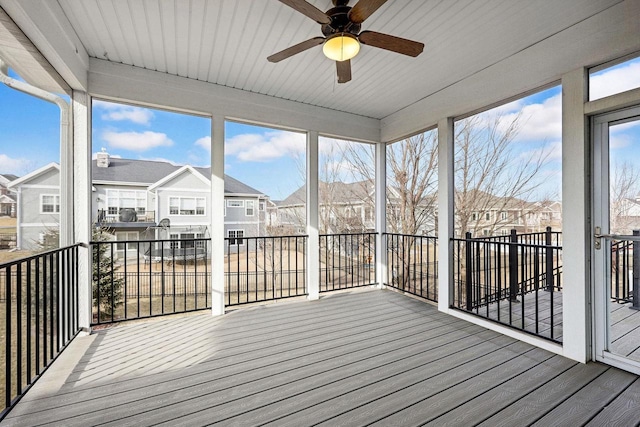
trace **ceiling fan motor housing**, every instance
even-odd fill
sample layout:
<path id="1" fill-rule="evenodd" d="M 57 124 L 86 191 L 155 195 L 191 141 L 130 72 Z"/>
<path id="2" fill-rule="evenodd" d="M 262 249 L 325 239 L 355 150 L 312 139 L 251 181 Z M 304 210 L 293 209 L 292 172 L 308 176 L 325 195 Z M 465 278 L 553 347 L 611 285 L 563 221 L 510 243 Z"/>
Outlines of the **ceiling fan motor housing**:
<path id="1" fill-rule="evenodd" d="M 332 8 L 325 12 L 331 19 L 331 23 L 321 25 L 322 32 L 326 37 L 338 33 L 348 33 L 356 35 L 360 32 L 361 24 L 357 24 L 350 21 L 348 14 L 352 8 L 346 5 L 347 2 L 334 1 L 334 3 L 344 3 L 344 5 L 337 5 L 336 7 Z"/>

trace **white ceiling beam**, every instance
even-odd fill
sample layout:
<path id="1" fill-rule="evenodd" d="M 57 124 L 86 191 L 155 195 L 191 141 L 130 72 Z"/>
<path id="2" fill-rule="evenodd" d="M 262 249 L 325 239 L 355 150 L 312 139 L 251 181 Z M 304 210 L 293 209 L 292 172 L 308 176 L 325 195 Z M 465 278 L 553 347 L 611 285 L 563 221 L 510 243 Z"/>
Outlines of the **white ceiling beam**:
<path id="1" fill-rule="evenodd" d="M 171 109 L 199 114 L 221 116 L 230 119 L 294 130 L 307 131 L 316 131 L 323 135 L 365 142 L 380 142 L 380 120 L 258 94 L 135 67 L 91 58 L 89 73 L 89 91 L 92 96 L 135 103 L 158 108 Z"/>
<path id="2" fill-rule="evenodd" d="M 441 118 L 461 116 L 506 100 L 557 81 L 566 73 L 577 68 L 597 65 L 640 50 L 640 0 L 626 0 L 589 18 L 467 78 L 440 90 L 405 108 L 382 119 L 381 138 L 382 142 L 393 142 L 435 126 Z"/>
<path id="3" fill-rule="evenodd" d="M 87 91 L 87 72 L 89 64 L 89 58 L 87 53 L 57 1 L 15 0 L 0 0 L 0 5 L 63 78 L 73 89 Z"/>

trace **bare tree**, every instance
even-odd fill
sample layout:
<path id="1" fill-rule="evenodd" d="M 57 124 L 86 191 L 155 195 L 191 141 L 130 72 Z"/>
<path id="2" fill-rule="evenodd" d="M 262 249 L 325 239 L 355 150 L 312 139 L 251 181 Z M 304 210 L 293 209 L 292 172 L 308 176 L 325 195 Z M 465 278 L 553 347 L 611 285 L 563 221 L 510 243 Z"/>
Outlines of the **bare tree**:
<path id="1" fill-rule="evenodd" d="M 640 193 L 640 173 L 632 163 L 628 161 L 613 164 L 610 186 L 610 232 L 618 234 L 630 234 L 634 228 L 636 229 L 640 228 L 640 205 L 637 200 Z"/>
<path id="2" fill-rule="evenodd" d="M 456 124 L 455 147 L 455 199 L 456 225 L 459 235 L 481 227 L 491 236 L 501 226 L 518 222 L 525 224 L 528 217 L 542 208 L 542 204 L 527 201 L 543 183 L 540 172 L 549 159 L 549 151 L 545 148 L 523 155 L 515 150 L 514 142 L 523 119 L 520 114 L 512 118 L 501 116 L 476 115 L 460 121 Z"/>

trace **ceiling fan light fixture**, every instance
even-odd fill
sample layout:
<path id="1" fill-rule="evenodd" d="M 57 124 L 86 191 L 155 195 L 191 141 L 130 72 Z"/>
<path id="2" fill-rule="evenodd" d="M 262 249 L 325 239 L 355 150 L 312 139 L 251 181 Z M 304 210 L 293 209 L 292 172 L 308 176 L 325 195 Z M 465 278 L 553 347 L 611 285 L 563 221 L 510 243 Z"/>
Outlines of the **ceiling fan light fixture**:
<path id="1" fill-rule="evenodd" d="M 323 46 L 323 54 L 330 59 L 336 61 L 345 61 L 353 58 L 359 53 L 360 47 L 360 43 L 354 35 L 347 33 L 339 33 L 327 38 Z"/>

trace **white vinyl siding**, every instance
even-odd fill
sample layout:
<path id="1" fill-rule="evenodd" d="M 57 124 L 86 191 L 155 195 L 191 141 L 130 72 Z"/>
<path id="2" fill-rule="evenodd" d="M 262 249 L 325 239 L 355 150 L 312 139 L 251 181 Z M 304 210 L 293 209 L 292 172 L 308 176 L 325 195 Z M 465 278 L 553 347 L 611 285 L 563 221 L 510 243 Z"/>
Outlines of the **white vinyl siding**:
<path id="1" fill-rule="evenodd" d="M 45 213 L 60 213 L 60 195 L 54 195 L 42 194 L 40 201 L 40 212 L 44 214 Z"/>

